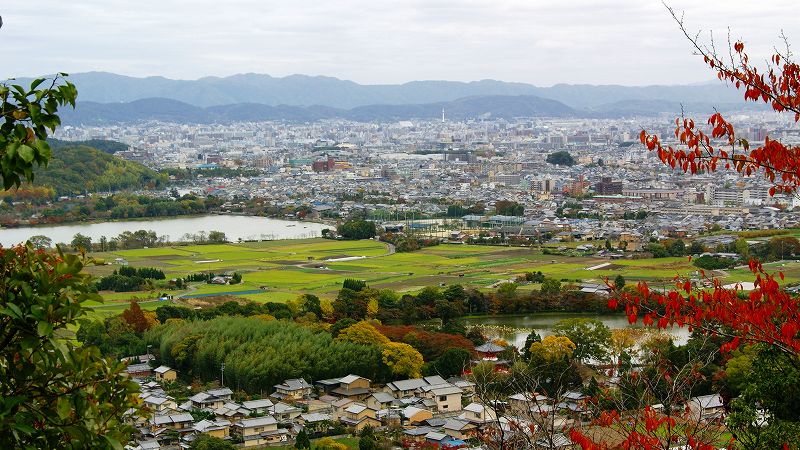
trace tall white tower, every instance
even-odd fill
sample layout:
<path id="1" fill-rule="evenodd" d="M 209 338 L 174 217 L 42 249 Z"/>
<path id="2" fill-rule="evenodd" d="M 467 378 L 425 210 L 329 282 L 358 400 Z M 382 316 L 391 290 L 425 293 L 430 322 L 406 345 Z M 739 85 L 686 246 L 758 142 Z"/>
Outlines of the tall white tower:
<path id="1" fill-rule="evenodd" d="M 444 125 L 445 121 L 445 110 L 446 109 L 442 108 L 442 122 Z"/>

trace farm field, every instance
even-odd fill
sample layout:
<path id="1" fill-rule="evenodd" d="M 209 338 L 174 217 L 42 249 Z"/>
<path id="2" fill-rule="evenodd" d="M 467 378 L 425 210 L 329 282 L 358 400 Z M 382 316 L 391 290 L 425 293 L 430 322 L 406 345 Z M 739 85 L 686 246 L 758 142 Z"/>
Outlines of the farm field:
<path id="1" fill-rule="evenodd" d="M 629 284 L 641 280 L 666 284 L 677 274 L 692 275 L 697 269 L 685 258 L 638 259 L 610 260 L 593 256 L 571 256 L 547 255 L 531 248 L 444 244 L 410 253 L 392 253 L 387 244 L 371 240 L 353 241 L 336 241 L 321 239 L 309 239 L 236 244 L 179 246 L 100 253 L 93 255 L 111 264 L 87 267 L 87 271 L 98 276 L 110 274 L 117 266 L 120 257 L 133 267 L 159 267 L 170 278 L 201 272 L 221 273 L 235 271 L 242 273 L 243 283 L 231 286 L 194 283 L 187 290 L 169 292 L 176 297 L 195 298 L 223 294 L 260 302 L 273 301 L 283 302 L 305 293 L 331 298 L 336 295 L 344 279 L 351 278 L 365 280 L 371 287 L 412 293 L 426 286 L 458 283 L 468 287 L 487 289 L 529 271 L 542 271 L 546 276 L 572 282 L 602 282 L 605 277 L 613 278 L 621 274 Z M 142 299 L 155 298 L 156 292 L 104 293 L 105 304 L 98 307 L 98 313 L 114 309 L 133 298 Z M 765 266 L 784 272 L 787 283 L 800 281 L 800 264 L 792 261 Z M 726 283 L 753 280 L 746 268 L 714 273 Z M 142 304 L 146 308 L 156 308 L 158 302 Z M 525 285 L 522 290 L 538 289 L 538 285 Z"/>

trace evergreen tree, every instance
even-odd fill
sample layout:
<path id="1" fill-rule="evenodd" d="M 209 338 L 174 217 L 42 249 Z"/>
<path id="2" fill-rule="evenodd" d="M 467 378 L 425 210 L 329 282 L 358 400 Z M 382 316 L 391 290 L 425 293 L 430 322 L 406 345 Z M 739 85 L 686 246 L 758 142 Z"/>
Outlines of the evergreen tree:
<path id="1" fill-rule="evenodd" d="M 311 443 L 308 435 L 304 427 L 298 434 L 295 441 L 294 448 L 299 450 L 306 449 L 311 449 Z"/>

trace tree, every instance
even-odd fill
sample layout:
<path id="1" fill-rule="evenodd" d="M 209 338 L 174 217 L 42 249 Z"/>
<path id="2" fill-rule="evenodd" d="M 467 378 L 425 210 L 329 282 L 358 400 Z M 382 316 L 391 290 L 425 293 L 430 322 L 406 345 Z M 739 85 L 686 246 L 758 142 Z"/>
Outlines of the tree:
<path id="1" fill-rule="evenodd" d="M 536 357 L 546 361 L 560 360 L 564 358 L 571 359 L 576 349 L 576 344 L 571 341 L 567 336 L 561 336 L 551 335 L 545 337 L 543 340 L 532 343 L 529 348 L 529 352 L 532 358 Z"/>
<path id="2" fill-rule="evenodd" d="M 630 356 L 639 340 L 640 340 L 647 330 L 642 328 L 617 328 L 612 330 L 611 331 L 611 337 L 609 346 L 609 350 L 613 361 L 617 366 L 621 366 L 621 361 L 626 355 Z"/>
<path id="3" fill-rule="evenodd" d="M 300 450 L 307 449 L 311 449 L 311 443 L 308 435 L 304 427 L 298 434 L 295 441 L 294 448 Z"/>
<path id="4" fill-rule="evenodd" d="M 468 367 L 471 360 L 471 355 L 470 351 L 462 348 L 449 348 L 438 358 L 429 365 L 427 372 L 432 375 L 439 375 L 446 379 L 453 376 L 460 376 Z"/>
<path id="5" fill-rule="evenodd" d="M 359 450 L 377 450 L 378 448 L 376 439 L 373 428 L 369 426 L 364 427 L 359 435 Z"/>
<path id="6" fill-rule="evenodd" d="M 668 254 L 675 257 L 684 256 L 686 249 L 685 244 L 682 240 L 678 239 L 671 242 L 670 243 L 667 249 Z"/>
<path id="7" fill-rule="evenodd" d="M 334 338 L 338 337 L 339 333 L 343 330 L 357 323 L 354 319 L 348 318 L 344 318 L 339 320 L 332 325 L 330 331 L 332 337 Z"/>
<path id="8" fill-rule="evenodd" d="M 780 260 L 790 258 L 800 253 L 800 241 L 796 238 L 786 236 L 788 237 L 777 237 L 770 239 L 768 246 L 769 251 L 768 258 L 772 260 Z"/>
<path id="9" fill-rule="evenodd" d="M 626 284 L 625 279 L 621 274 L 619 274 L 615 277 L 614 282 L 614 288 L 618 290 L 621 290 L 625 285 Z"/>
<path id="10" fill-rule="evenodd" d="M 86 315 L 85 302 L 102 300 L 98 295 L 90 293 L 90 276 L 83 273 L 83 262 L 77 255 L 44 253 L 27 246 L 0 250 L 0 321 L 3 325 L 0 335 L 0 428 L 8 432 L 0 434 L 0 448 L 100 448 L 127 441 L 131 429 L 122 424 L 122 413 L 135 405 L 136 385 L 122 376 L 124 365 L 109 359 L 103 359 L 95 346 L 76 346 L 65 332 Z M 89 395 L 94 401 L 85 401 Z"/>
<path id="11" fill-rule="evenodd" d="M 225 233 L 220 231 L 210 231 L 207 239 L 208 243 L 213 243 L 218 244 L 225 243 L 228 241 Z"/>
<path id="12" fill-rule="evenodd" d="M 654 258 L 663 258 L 669 256 L 669 252 L 662 244 L 658 243 L 650 243 L 645 247 L 646 251 L 651 253 Z"/>
<path id="13" fill-rule="evenodd" d="M 375 223 L 371 221 L 361 220 L 358 219 L 354 220 L 350 220 L 337 227 L 337 232 L 345 239 L 355 240 L 358 239 L 369 239 L 373 237 L 377 234 L 377 229 Z"/>
<path id="14" fill-rule="evenodd" d="M 132 300 L 129 308 L 123 311 L 122 316 L 126 322 L 130 325 L 135 332 L 142 333 L 147 330 L 158 324 L 155 313 L 148 311 L 143 311 L 137 302 Z"/>
<path id="15" fill-rule="evenodd" d="M 750 256 L 749 245 L 746 239 L 741 238 L 734 241 L 734 251 L 744 258 L 748 258 Z"/>
<path id="16" fill-rule="evenodd" d="M 382 355 L 383 361 L 389 368 L 394 375 L 399 377 L 416 378 L 421 376 L 421 370 L 424 363 L 422 355 L 410 345 L 404 343 L 390 342 L 383 346 Z"/>
<path id="17" fill-rule="evenodd" d="M 576 162 L 569 152 L 565 151 L 559 151 L 547 155 L 546 162 L 554 165 L 573 166 Z"/>
<path id="18" fill-rule="evenodd" d="M 91 277 L 83 272 L 84 260 L 75 255 L 55 254 L 36 251 L 33 244 L 0 250 L 0 400 L 0 448 L 90 448 L 121 447 L 121 442 L 127 442 L 131 429 L 122 424 L 122 413 L 135 405 L 136 384 L 121 376 L 124 366 L 114 360 L 102 358 L 96 346 L 78 346 L 69 338 L 68 329 L 76 326 L 86 315 L 86 301 L 102 301 L 99 296 L 91 293 Z M 29 87 L 0 85 L 0 156 L 0 173 L 4 189 L 20 185 L 22 180 L 34 181 L 33 167 L 46 165 L 51 155 L 46 135 L 59 125 L 58 108 L 67 104 L 74 106 L 78 90 L 60 74 L 51 80 L 35 79 Z M 47 248 L 50 243 L 42 239 L 36 244 Z"/>
<path id="19" fill-rule="evenodd" d="M 506 282 L 500 284 L 497 289 L 497 294 L 501 299 L 508 300 L 512 300 L 516 297 L 517 293 L 517 284 L 515 283 Z"/>
<path id="20" fill-rule="evenodd" d="M 691 242 L 689 253 L 692 255 L 697 255 L 701 254 L 705 252 L 705 248 L 704 247 L 700 242 L 695 240 Z"/>
<path id="21" fill-rule="evenodd" d="M 82 233 L 76 233 L 71 242 L 72 248 L 76 251 L 80 251 L 82 250 L 88 252 L 92 251 L 92 241 L 90 237 L 80 234 Z"/>
<path id="22" fill-rule="evenodd" d="M 42 235 L 33 235 L 28 240 L 35 249 L 49 249 L 52 245 L 52 239 L 46 236 Z"/>
<path id="23" fill-rule="evenodd" d="M 556 295 L 560 293 L 561 289 L 561 283 L 559 280 L 552 278 L 546 278 L 542 283 L 540 288 L 540 292 L 545 295 Z"/>
<path id="24" fill-rule="evenodd" d="M 0 176 L 3 182 L 3 188 L 7 190 L 14 186 L 19 187 L 23 180 L 34 182 L 33 165 L 46 166 L 51 156 L 51 149 L 47 142 L 48 130 L 52 133 L 61 122 L 57 112 L 58 108 L 68 104 L 74 107 L 78 91 L 73 84 L 63 79 L 66 74 L 59 74 L 51 80 L 39 78 L 32 82 L 29 89 L 16 85 L 0 84 L 0 116 L 5 120 L 0 127 L 0 153 L 3 157 L 3 161 L 0 165 Z M 50 85 L 42 90 L 38 87 Z"/>
<path id="25" fill-rule="evenodd" d="M 533 343 L 537 342 L 541 342 L 542 340 L 541 336 L 534 330 L 527 336 L 524 346 L 523 356 L 525 360 L 530 360 L 531 355 L 530 353 L 530 349 Z"/>
<path id="26" fill-rule="evenodd" d="M 320 298 L 315 295 L 311 294 L 303 294 L 300 299 L 302 307 L 303 312 L 307 313 L 311 313 L 316 315 L 318 320 L 322 319 L 323 315 Z"/>
<path id="27" fill-rule="evenodd" d="M 389 343 L 389 339 L 378 331 L 378 330 L 369 323 L 365 321 L 361 321 L 350 326 L 340 331 L 336 337 L 336 340 L 352 342 L 357 344 L 382 346 L 383 345 Z"/>
<path id="28" fill-rule="evenodd" d="M 558 322 L 553 326 L 553 334 L 567 336 L 575 345 L 574 355 L 576 359 L 581 360 L 592 359 L 598 361 L 602 361 L 607 357 L 610 344 L 611 344 L 611 331 L 604 323 L 596 319 L 577 318 L 573 319 L 565 319 Z"/>
<path id="29" fill-rule="evenodd" d="M 518 203 L 513 201 L 505 200 L 500 200 L 495 203 L 495 207 L 496 213 L 500 215 L 517 216 L 522 216 L 524 213 L 524 205 Z"/>

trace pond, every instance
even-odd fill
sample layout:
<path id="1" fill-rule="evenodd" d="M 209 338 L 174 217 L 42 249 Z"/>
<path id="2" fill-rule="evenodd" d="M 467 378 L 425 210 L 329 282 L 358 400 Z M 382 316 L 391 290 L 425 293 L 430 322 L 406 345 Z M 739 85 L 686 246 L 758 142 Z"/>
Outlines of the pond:
<path id="1" fill-rule="evenodd" d="M 588 313 L 547 312 L 518 315 L 478 316 L 464 317 L 463 322 L 468 326 L 481 326 L 488 338 L 501 338 L 514 345 L 518 348 L 522 348 L 528 335 L 534 330 L 542 337 L 552 334 L 551 330 L 554 324 L 560 320 L 574 318 L 591 318 L 598 319 L 611 329 L 634 327 L 641 327 L 641 323 L 633 325 L 629 324 L 627 317 L 621 314 L 609 315 L 599 315 Z M 685 344 L 690 334 L 688 328 L 675 327 L 664 330 L 672 335 L 676 345 Z"/>
<path id="2" fill-rule="evenodd" d="M 153 230 L 159 236 L 167 236 L 169 241 L 178 241 L 187 233 L 196 234 L 202 231 L 221 231 L 225 233 L 228 240 L 234 242 L 240 240 L 260 240 L 295 239 L 319 237 L 323 229 L 332 228 L 332 226 L 318 223 L 280 220 L 253 216 L 221 215 L 208 215 L 196 217 L 172 218 L 141 220 L 116 221 L 62 225 L 12 228 L 0 229 L 0 244 L 5 247 L 23 242 L 35 235 L 43 235 L 49 237 L 55 243 L 70 243 L 77 232 L 90 237 L 96 243 L 102 235 L 110 239 L 126 231 Z"/>

